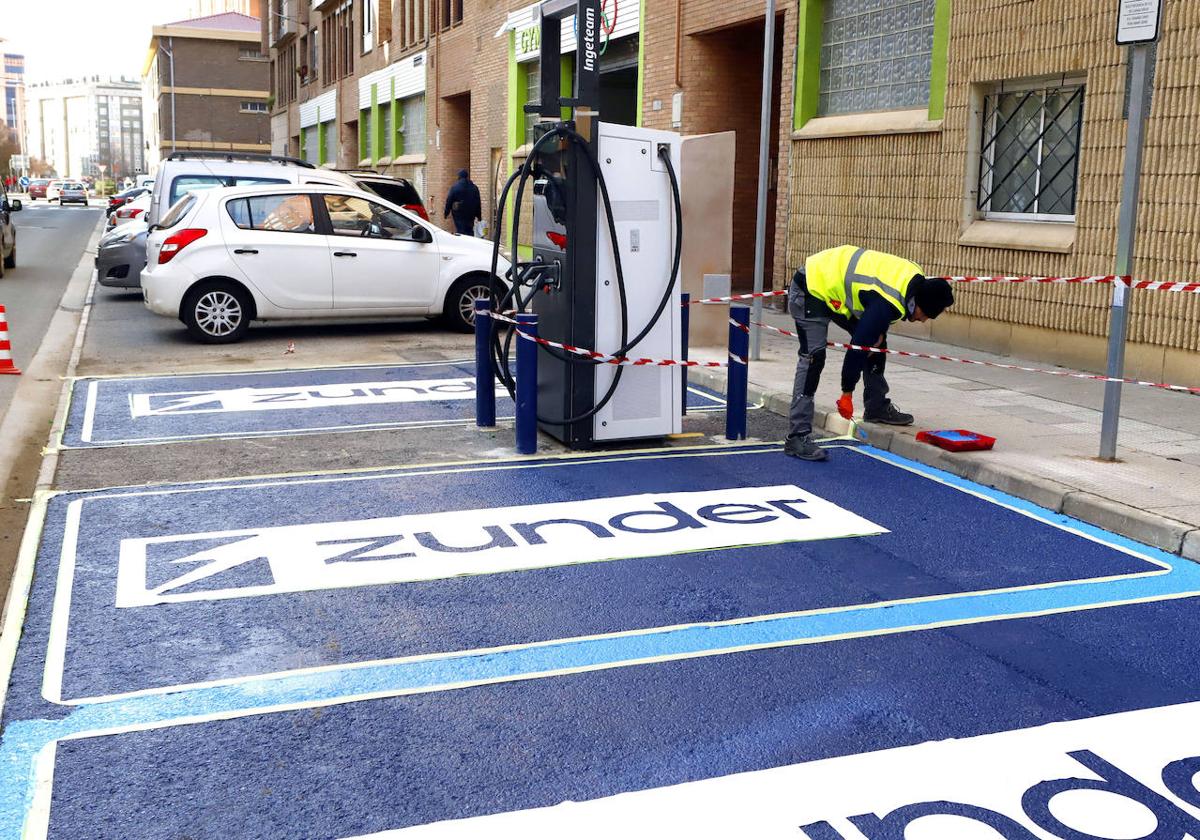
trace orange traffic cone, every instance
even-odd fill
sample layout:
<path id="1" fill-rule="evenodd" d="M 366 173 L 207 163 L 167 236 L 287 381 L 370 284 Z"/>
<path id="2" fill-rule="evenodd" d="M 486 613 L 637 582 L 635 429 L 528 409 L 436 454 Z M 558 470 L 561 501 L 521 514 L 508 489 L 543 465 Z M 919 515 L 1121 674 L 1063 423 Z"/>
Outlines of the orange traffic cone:
<path id="1" fill-rule="evenodd" d="M 20 374 L 21 372 L 15 365 L 12 358 L 11 349 L 11 345 L 8 336 L 8 327 L 6 314 L 4 306 L 0 304 L 0 374 Z"/>

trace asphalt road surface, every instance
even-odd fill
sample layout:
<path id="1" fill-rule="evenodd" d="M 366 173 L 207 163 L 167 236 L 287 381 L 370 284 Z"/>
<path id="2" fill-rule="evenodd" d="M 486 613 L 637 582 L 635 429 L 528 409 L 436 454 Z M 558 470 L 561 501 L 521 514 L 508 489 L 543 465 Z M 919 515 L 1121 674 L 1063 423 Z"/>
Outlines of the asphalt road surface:
<path id="1" fill-rule="evenodd" d="M 41 201 L 32 202 L 22 199 L 23 209 L 12 216 L 17 232 L 18 252 L 16 268 L 6 270 L 0 285 L 0 301 L 6 308 L 15 364 L 20 368 L 26 367 L 36 353 L 47 327 L 94 228 L 101 210 L 95 206 L 83 208 L 75 204 L 64 208 Z M 0 376 L 0 417 L 6 411 L 19 380 L 16 376 Z"/>

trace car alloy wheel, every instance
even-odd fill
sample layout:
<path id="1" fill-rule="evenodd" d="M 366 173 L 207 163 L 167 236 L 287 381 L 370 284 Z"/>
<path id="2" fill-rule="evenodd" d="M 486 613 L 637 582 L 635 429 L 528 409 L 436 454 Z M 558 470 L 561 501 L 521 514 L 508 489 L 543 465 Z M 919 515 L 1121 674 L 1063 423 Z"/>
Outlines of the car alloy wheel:
<path id="1" fill-rule="evenodd" d="M 478 283 L 466 287 L 459 296 L 458 303 L 459 317 L 468 325 L 474 325 L 475 313 L 475 304 L 478 299 L 488 300 L 490 296 L 489 286 L 485 283 Z"/>
<path id="2" fill-rule="evenodd" d="M 245 315 L 242 305 L 235 296 L 226 291 L 217 289 L 206 292 L 197 299 L 194 305 L 194 318 L 197 326 L 207 334 L 217 338 L 224 338 L 235 332 L 242 323 Z"/>

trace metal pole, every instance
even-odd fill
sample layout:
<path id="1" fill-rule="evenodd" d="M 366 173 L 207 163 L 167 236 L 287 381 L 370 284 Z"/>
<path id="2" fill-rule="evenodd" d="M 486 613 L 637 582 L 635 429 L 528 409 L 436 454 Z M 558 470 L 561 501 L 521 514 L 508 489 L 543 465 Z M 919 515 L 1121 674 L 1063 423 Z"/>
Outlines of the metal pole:
<path id="1" fill-rule="evenodd" d="M 728 373 L 726 395 L 726 437 L 730 440 L 744 440 L 747 435 L 747 409 L 749 336 L 748 329 L 750 308 L 744 305 L 730 305 Z"/>
<path id="2" fill-rule="evenodd" d="M 689 293 L 681 293 L 681 352 L 680 359 L 685 362 L 689 359 L 690 305 L 691 297 Z M 681 389 L 682 393 L 681 414 L 686 416 L 687 412 L 688 392 L 688 368 L 685 364 L 681 369 Z"/>
<path id="3" fill-rule="evenodd" d="M 1129 48 L 1131 82 L 1126 147 L 1118 225 L 1118 236 L 1115 274 L 1122 276 L 1132 275 L 1143 149 L 1150 96 L 1149 55 L 1151 44 L 1137 44 Z M 1119 281 L 1114 286 L 1110 317 L 1107 377 L 1124 378 L 1125 346 L 1128 328 L 1128 288 Z M 1111 461 L 1116 459 L 1117 442 L 1122 386 L 1121 382 L 1106 382 L 1105 390 L 1099 458 Z"/>
<path id="4" fill-rule="evenodd" d="M 517 453 L 524 455 L 536 454 L 538 425 L 537 420 L 537 396 L 538 384 L 537 363 L 538 345 L 529 339 L 517 335 L 516 413 L 515 424 Z M 521 313 L 517 315 L 518 329 L 530 336 L 536 337 L 538 333 L 538 315 Z"/>
<path id="5" fill-rule="evenodd" d="M 490 313 L 491 301 L 487 299 L 476 299 L 475 304 L 475 355 L 476 377 L 476 422 L 478 427 L 489 428 L 496 426 L 495 407 L 495 379 L 492 368 L 490 350 L 492 330 L 492 321 Z"/>
<path id="6" fill-rule="evenodd" d="M 760 117 L 759 167 L 754 266 L 754 292 L 760 295 L 764 290 L 764 277 L 767 228 L 767 199 L 770 164 L 769 155 L 772 126 L 772 103 L 775 15 L 775 0 L 767 0 L 764 36 L 762 95 Z M 752 325 L 751 339 L 752 345 L 749 358 L 757 361 L 760 357 L 761 329 Z M 753 321 L 762 322 L 762 297 L 756 297 L 753 302 Z"/>

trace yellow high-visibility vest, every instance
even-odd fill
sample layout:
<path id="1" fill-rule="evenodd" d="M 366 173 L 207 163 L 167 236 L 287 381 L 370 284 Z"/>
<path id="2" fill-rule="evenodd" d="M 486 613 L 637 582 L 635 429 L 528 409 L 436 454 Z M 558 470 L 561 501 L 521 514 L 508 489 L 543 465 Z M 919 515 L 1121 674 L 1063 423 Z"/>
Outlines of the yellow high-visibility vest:
<path id="1" fill-rule="evenodd" d="M 905 297 L 912 278 L 925 272 L 915 263 L 896 256 L 851 245 L 843 245 L 808 256 L 805 264 L 806 282 L 809 293 L 826 303 L 834 313 L 860 318 L 865 309 L 860 299 L 861 292 L 871 291 L 879 294 L 896 308 L 900 319 L 907 315 Z"/>

